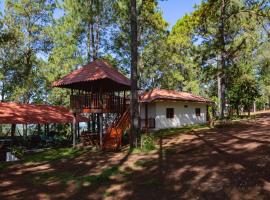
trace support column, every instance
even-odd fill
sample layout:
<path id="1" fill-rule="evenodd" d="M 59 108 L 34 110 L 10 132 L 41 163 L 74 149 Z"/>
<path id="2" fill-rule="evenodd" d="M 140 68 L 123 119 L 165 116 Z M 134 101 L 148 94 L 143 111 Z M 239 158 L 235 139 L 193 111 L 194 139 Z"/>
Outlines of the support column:
<path id="1" fill-rule="evenodd" d="M 254 101 L 253 104 L 253 111 L 255 114 L 257 110 L 256 107 L 256 101 Z"/>
<path id="2" fill-rule="evenodd" d="M 90 113 L 88 117 L 87 127 L 87 131 L 90 132 L 91 126 L 90 122 L 91 118 L 90 120 Z"/>
<path id="3" fill-rule="evenodd" d="M 94 133 L 95 132 L 95 128 L 96 124 L 95 122 L 96 118 L 95 120 L 96 116 L 95 118 L 95 113 L 93 113 L 91 114 L 92 120 L 92 124 L 91 122 L 92 126 L 92 132 Z"/>
<path id="4" fill-rule="evenodd" d="M 76 132 L 77 132 L 76 128 L 77 130 L 76 125 L 76 113 L 74 113 L 73 116 L 73 121 L 72 125 L 73 129 L 72 127 L 73 133 L 72 132 L 73 136 L 72 141 L 73 148 L 75 148 L 76 142 Z"/>
<path id="5" fill-rule="evenodd" d="M 11 127 L 11 136 L 14 137 L 15 136 L 16 128 L 16 124 L 12 124 Z"/>
<path id="6" fill-rule="evenodd" d="M 100 113 L 98 113 L 96 114 L 97 124 L 97 132 L 99 133 L 101 128 L 99 127 L 101 127 L 100 122 Z"/>
<path id="7" fill-rule="evenodd" d="M 146 132 L 148 132 L 148 126 L 149 128 L 148 119 L 148 103 L 145 103 L 145 124 Z"/>
<path id="8" fill-rule="evenodd" d="M 26 138 L 27 136 L 27 124 L 23 124 L 23 137 Z"/>
<path id="9" fill-rule="evenodd" d="M 103 140 L 102 142 L 103 138 L 103 116 L 102 115 L 104 114 L 100 113 L 99 116 L 99 127 L 100 141 L 100 149 L 102 149 L 103 145 Z"/>
<path id="10" fill-rule="evenodd" d="M 39 136 L 41 132 L 41 125 L 39 124 L 37 124 L 37 128 L 38 134 Z"/>
<path id="11" fill-rule="evenodd" d="M 76 123 L 77 127 L 77 135 L 76 133 L 77 139 L 79 139 L 80 133 L 80 129 L 79 122 Z"/>

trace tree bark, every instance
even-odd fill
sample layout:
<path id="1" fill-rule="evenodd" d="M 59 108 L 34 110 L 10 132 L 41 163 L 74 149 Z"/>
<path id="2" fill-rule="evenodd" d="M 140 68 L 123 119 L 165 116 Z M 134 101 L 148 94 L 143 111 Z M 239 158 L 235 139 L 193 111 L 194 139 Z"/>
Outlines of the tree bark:
<path id="1" fill-rule="evenodd" d="M 131 121 L 130 142 L 130 148 L 134 148 L 137 144 L 139 133 L 139 125 L 138 94 L 137 80 L 138 78 L 137 72 L 138 56 L 138 48 L 137 17 L 136 0 L 130 0 L 130 17 L 131 35 L 130 33 L 131 39 L 130 49 L 131 51 L 131 111 Z"/>
<path id="2" fill-rule="evenodd" d="M 97 8 L 96 23 L 96 35 L 95 42 L 96 42 L 95 46 L 96 56 L 96 60 L 99 56 L 99 46 L 100 40 L 99 42 L 100 38 L 100 15 L 101 13 L 100 4 L 99 0 L 97 0 L 96 3 Z"/>
<path id="3" fill-rule="evenodd" d="M 225 35 L 225 17 L 226 7 L 225 0 L 222 0 L 221 5 L 220 28 L 219 26 L 220 38 L 221 51 L 220 58 L 220 69 L 219 76 L 220 80 L 219 85 L 220 83 L 219 89 L 220 89 L 219 93 L 220 103 L 220 116 L 222 120 L 225 116 L 225 108 L 226 104 L 225 100 L 226 94 L 225 73 L 226 64 L 226 60 Z"/>
<path id="4" fill-rule="evenodd" d="M 87 29 L 88 29 L 87 36 L 87 60 L 90 64 L 91 60 L 91 28 L 89 23 Z"/>
<path id="5" fill-rule="evenodd" d="M 221 98 L 222 100 L 221 95 L 221 81 L 220 72 L 218 71 L 217 77 L 218 91 L 218 101 L 219 99 L 218 106 L 218 116 L 221 117 L 221 109 L 222 107 Z"/>

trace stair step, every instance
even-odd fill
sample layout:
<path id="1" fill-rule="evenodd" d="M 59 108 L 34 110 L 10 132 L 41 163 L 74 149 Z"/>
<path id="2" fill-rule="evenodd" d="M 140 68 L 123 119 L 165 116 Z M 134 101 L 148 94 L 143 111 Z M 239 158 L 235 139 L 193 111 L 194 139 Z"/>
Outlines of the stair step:
<path id="1" fill-rule="evenodd" d="M 107 129 L 107 133 L 104 139 L 103 148 L 106 149 L 116 149 L 120 147 L 121 146 L 121 142 L 122 136 L 124 132 L 129 125 L 130 121 L 129 112 L 129 108 L 127 108 L 127 109 L 122 115 L 119 119 L 115 126 Z"/>

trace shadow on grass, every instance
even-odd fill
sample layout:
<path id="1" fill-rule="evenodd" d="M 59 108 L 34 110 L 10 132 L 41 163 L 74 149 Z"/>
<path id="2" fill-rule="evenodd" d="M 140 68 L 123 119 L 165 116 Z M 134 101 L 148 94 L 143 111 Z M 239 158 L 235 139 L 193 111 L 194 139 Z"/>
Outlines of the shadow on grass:
<path id="1" fill-rule="evenodd" d="M 29 154 L 25 155 L 22 160 L 17 161 L 13 162 L 0 162 L 0 169 L 4 169 L 5 168 L 16 164 L 25 163 L 35 163 L 49 161 L 57 160 L 62 159 L 70 159 L 78 156 L 88 151 L 89 150 L 83 149 L 64 148 L 61 148 L 57 149 L 51 149 L 41 152 Z"/>
<path id="2" fill-rule="evenodd" d="M 186 133 L 192 131 L 198 131 L 203 129 L 207 129 L 211 128 L 207 125 L 203 124 L 199 124 L 195 125 L 190 125 L 178 128 L 174 128 L 166 129 L 159 130 L 154 133 L 153 134 L 154 137 L 159 138 L 162 136 L 163 137 L 174 136 L 174 135 Z"/>
<path id="3" fill-rule="evenodd" d="M 120 166 L 116 165 L 102 171 L 100 174 L 87 176 L 79 176 L 81 177 L 76 176 L 71 172 L 66 171 L 62 172 L 58 172 L 52 171 L 54 172 L 48 172 L 40 173 L 33 178 L 33 181 L 34 185 L 43 184 L 50 181 L 59 182 L 66 184 L 70 181 L 73 181 L 79 189 L 82 186 L 99 185 L 108 183 L 110 181 L 110 177 L 118 174 L 122 172 L 119 169 Z"/>
<path id="4" fill-rule="evenodd" d="M 51 161 L 61 159 L 70 159 L 80 155 L 88 151 L 85 149 L 81 149 L 65 148 L 61 148 L 59 149 L 50 149 L 50 150 L 38 153 L 35 153 L 30 155 L 26 155 L 23 159 L 22 161 L 27 162 L 31 162 L 35 163 L 36 162 Z"/>

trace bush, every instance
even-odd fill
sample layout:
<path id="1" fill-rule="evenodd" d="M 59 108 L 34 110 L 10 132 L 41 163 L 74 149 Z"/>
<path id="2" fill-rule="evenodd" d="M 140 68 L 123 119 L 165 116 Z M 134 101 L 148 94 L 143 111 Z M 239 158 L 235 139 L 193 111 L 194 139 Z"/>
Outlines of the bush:
<path id="1" fill-rule="evenodd" d="M 19 158 L 22 158 L 25 153 L 25 149 L 22 147 L 13 146 L 9 148 L 11 149 L 10 150 L 12 154 Z"/>
<path id="2" fill-rule="evenodd" d="M 142 150 L 146 151 L 150 151 L 155 149 L 156 148 L 155 143 L 154 137 L 150 135 L 142 135 L 141 140 L 141 144 Z"/>

